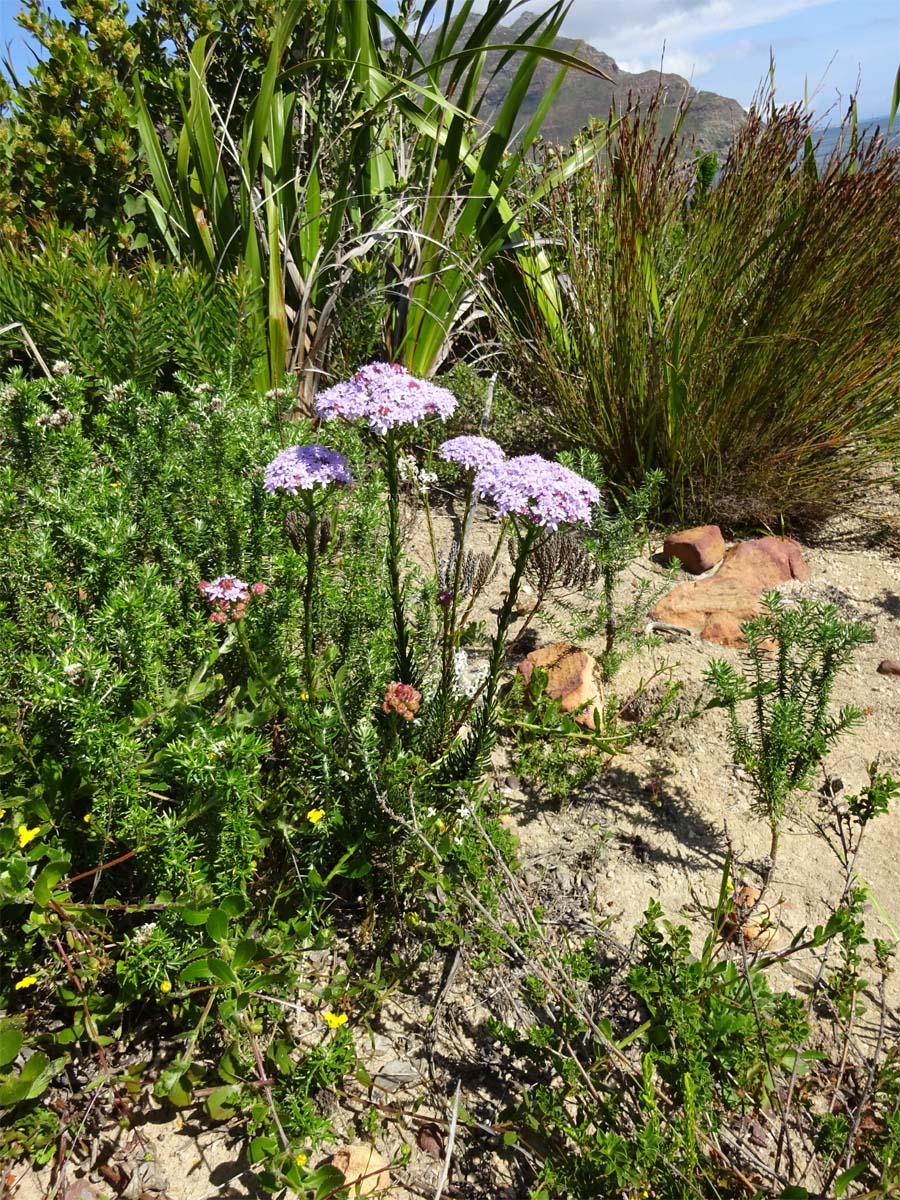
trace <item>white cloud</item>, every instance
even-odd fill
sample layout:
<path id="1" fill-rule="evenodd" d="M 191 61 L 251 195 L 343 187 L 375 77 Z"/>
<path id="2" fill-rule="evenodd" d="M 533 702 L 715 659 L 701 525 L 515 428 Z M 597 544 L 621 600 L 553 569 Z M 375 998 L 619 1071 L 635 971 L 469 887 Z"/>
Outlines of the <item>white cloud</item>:
<path id="1" fill-rule="evenodd" d="M 571 36 L 581 36 L 597 46 L 634 42 L 635 51 L 642 51 L 639 42 L 668 40 L 738 31 L 769 24 L 806 9 L 832 4 L 836 0 L 755 0 L 751 4 L 744 0 L 677 0 L 673 3 L 662 0 L 632 0 L 627 5 L 618 0 L 575 0 L 565 26 Z"/>
<path id="2" fill-rule="evenodd" d="M 658 69 L 664 46 L 663 70 L 685 76 L 700 86 L 699 79 L 733 55 L 727 35 L 766 26 L 804 10 L 834 4 L 834 0 L 667 0 L 575 0 L 564 28 L 568 36 L 583 37 L 586 41 L 609 54 L 627 71 Z M 705 43 L 699 50 L 697 42 L 716 35 L 726 35 L 715 47 Z"/>

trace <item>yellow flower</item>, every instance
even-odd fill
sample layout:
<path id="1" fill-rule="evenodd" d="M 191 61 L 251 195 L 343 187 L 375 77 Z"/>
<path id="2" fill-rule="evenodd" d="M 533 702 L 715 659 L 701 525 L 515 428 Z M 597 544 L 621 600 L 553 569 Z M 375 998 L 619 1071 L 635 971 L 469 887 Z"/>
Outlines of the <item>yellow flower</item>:
<path id="1" fill-rule="evenodd" d="M 308 1160 L 307 1154 L 300 1152 L 295 1157 L 295 1162 L 298 1167 L 304 1167 Z"/>
<path id="2" fill-rule="evenodd" d="M 7 810 L 5 809 L 0 809 L 0 820 L 2 820 L 5 815 Z"/>
<path id="3" fill-rule="evenodd" d="M 309 822 L 314 825 L 318 823 L 325 815 L 325 810 L 321 809 L 310 809 L 306 815 Z"/>
<path id="4" fill-rule="evenodd" d="M 92 819 L 92 813 L 85 813 L 83 817 L 83 822 L 86 824 L 90 824 Z"/>
<path id="5" fill-rule="evenodd" d="M 25 977 L 15 984 L 14 990 L 22 990 L 34 986 L 38 981 L 38 976 L 30 975 Z"/>
<path id="6" fill-rule="evenodd" d="M 323 1019 L 328 1027 L 333 1030 L 339 1028 L 348 1022 L 348 1018 L 346 1014 L 336 1014 L 329 1009 L 323 1013 Z"/>
<path id="7" fill-rule="evenodd" d="M 309 695 L 305 692 L 301 692 L 299 697 L 302 702 L 305 702 L 309 700 Z"/>
<path id="8" fill-rule="evenodd" d="M 171 992 L 172 988 L 171 982 L 168 980 L 163 980 L 160 986 L 160 992 L 163 994 L 167 994 Z"/>
<path id="9" fill-rule="evenodd" d="M 18 825 L 18 835 L 20 848 L 24 848 L 40 834 L 41 830 L 40 825 L 30 829 L 24 824 Z"/>

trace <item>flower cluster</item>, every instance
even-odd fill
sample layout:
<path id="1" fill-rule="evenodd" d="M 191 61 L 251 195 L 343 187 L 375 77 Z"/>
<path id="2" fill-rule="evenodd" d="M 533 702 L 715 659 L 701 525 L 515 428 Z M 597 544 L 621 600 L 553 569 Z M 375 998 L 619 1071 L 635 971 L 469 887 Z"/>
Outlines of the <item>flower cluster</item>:
<path id="1" fill-rule="evenodd" d="M 481 495 L 490 498 L 502 514 L 515 514 L 526 518 L 535 524 L 555 531 L 562 523 L 591 522 L 591 505 L 599 502 L 600 494 L 596 486 L 562 465 L 545 459 L 538 454 L 512 458 L 481 470 L 475 478 L 475 488 Z"/>
<path id="2" fill-rule="evenodd" d="M 488 677 L 489 668 L 486 662 L 475 666 L 471 664 L 468 654 L 463 648 L 454 652 L 453 659 L 454 681 L 454 693 L 463 698 L 472 699 L 478 696 Z"/>
<path id="3" fill-rule="evenodd" d="M 440 457 L 444 460 L 472 470 L 479 471 L 503 462 L 506 457 L 504 452 L 496 442 L 487 437 L 462 435 L 448 440 L 442 443 L 439 448 Z"/>
<path id="4" fill-rule="evenodd" d="M 214 608 L 209 619 L 214 623 L 223 624 L 230 618 L 239 621 L 245 616 L 247 604 L 253 596 L 264 596 L 268 589 L 265 583 L 259 582 L 249 585 L 234 576 L 224 575 L 211 582 L 201 581 L 198 585 L 198 590 Z"/>
<path id="5" fill-rule="evenodd" d="M 282 450 L 265 468 L 264 487 L 271 494 L 281 489 L 291 495 L 296 495 L 298 491 L 309 491 L 332 484 L 348 485 L 353 481 L 347 461 L 342 454 L 321 445 L 295 445 Z"/>
<path id="6" fill-rule="evenodd" d="M 413 720 L 420 707 L 422 696 L 412 685 L 392 681 L 386 688 L 382 708 L 385 713 L 396 713 L 407 721 Z"/>
<path id="7" fill-rule="evenodd" d="M 401 453 L 398 458 L 398 474 L 401 482 L 415 488 L 420 494 L 425 495 L 430 487 L 438 481 L 437 473 L 419 467 L 415 459 L 411 454 Z"/>
<path id="8" fill-rule="evenodd" d="M 324 420 L 342 418 L 349 421 L 364 419 L 374 431 L 382 435 L 401 424 L 417 425 L 428 416 L 449 417 L 455 410 L 457 402 L 451 392 L 428 381 L 416 378 L 398 364 L 374 363 L 360 369 L 350 380 L 335 385 L 319 394 L 315 404 L 315 413 Z"/>
<path id="9" fill-rule="evenodd" d="M 329 1009 L 323 1012 L 322 1016 L 325 1023 L 330 1030 L 335 1030 L 347 1023 L 348 1017 L 346 1013 L 336 1014 Z"/>

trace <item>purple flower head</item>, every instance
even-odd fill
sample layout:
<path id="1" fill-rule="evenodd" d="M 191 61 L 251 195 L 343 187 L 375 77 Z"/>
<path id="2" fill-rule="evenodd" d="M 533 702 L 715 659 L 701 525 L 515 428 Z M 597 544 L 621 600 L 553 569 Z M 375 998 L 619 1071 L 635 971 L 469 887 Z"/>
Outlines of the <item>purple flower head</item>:
<path id="1" fill-rule="evenodd" d="M 265 469 L 264 487 L 270 494 L 282 489 L 290 495 L 296 495 L 298 491 L 308 491 L 334 483 L 341 484 L 351 484 L 352 478 L 346 459 L 339 453 L 321 445 L 299 445 L 289 447 L 279 453 Z"/>
<path id="2" fill-rule="evenodd" d="M 338 384 L 320 393 L 315 403 L 315 413 L 324 420 L 340 418 L 350 421 L 364 419 L 374 431 L 382 435 L 399 425 L 408 424 L 416 425 L 428 416 L 450 417 L 458 404 L 451 392 L 428 381 L 415 378 L 404 368 L 396 364 L 374 363 L 360 369 L 350 380 Z"/>
<path id="3" fill-rule="evenodd" d="M 211 582 L 203 582 L 198 586 L 201 591 L 211 603 L 221 601 L 228 605 L 246 600 L 249 593 L 248 584 L 233 576 L 224 575 Z"/>
<path id="4" fill-rule="evenodd" d="M 446 461 L 477 471 L 499 464 L 505 460 L 505 453 L 498 444 L 491 439 L 479 436 L 458 436 L 442 443 L 439 448 L 440 457 Z"/>
<path id="5" fill-rule="evenodd" d="M 563 523 L 591 522 L 591 506 L 600 500 L 599 490 L 591 483 L 562 465 L 537 455 L 530 455 L 512 458 L 485 468 L 475 477 L 475 490 L 491 499 L 502 514 L 515 514 L 526 518 L 535 524 L 555 531 Z"/>

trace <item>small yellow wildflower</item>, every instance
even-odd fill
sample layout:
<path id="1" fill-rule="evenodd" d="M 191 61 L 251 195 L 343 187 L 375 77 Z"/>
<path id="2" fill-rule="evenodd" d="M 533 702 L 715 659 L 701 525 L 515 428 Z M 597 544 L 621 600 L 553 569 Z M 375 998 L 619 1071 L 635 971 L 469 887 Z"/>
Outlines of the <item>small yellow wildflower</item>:
<path id="1" fill-rule="evenodd" d="M 301 692 L 299 697 L 302 702 L 305 702 L 309 700 L 309 695 L 305 692 Z"/>
<path id="2" fill-rule="evenodd" d="M 4 816 L 5 817 L 7 809 L 0 808 L 0 820 L 2 820 Z"/>
<path id="3" fill-rule="evenodd" d="M 163 980 L 160 986 L 160 992 L 163 994 L 167 994 L 171 992 L 172 988 L 171 982 L 168 980 Z"/>
<path id="4" fill-rule="evenodd" d="M 83 822 L 86 824 L 90 824 L 92 819 L 92 813 L 85 813 L 83 817 Z"/>
<path id="5" fill-rule="evenodd" d="M 325 815 L 325 810 L 321 809 L 310 809 L 306 815 L 309 822 L 314 825 L 318 823 Z"/>
<path id="6" fill-rule="evenodd" d="M 302 1168 L 307 1164 L 308 1158 L 307 1154 L 300 1152 L 295 1157 L 295 1162 L 297 1166 Z"/>
<path id="7" fill-rule="evenodd" d="M 39 835 L 41 831 L 41 827 L 37 826 L 30 829 L 23 823 L 18 826 L 18 835 L 20 848 L 24 848 Z"/>
<path id="8" fill-rule="evenodd" d="M 329 1009 L 323 1013 L 323 1019 L 328 1027 L 333 1030 L 337 1029 L 347 1023 L 348 1019 L 347 1014 L 336 1014 Z"/>
<path id="9" fill-rule="evenodd" d="M 14 990 L 21 990 L 29 988 L 35 985 L 38 981 L 38 977 L 34 975 L 28 975 L 15 984 Z"/>

